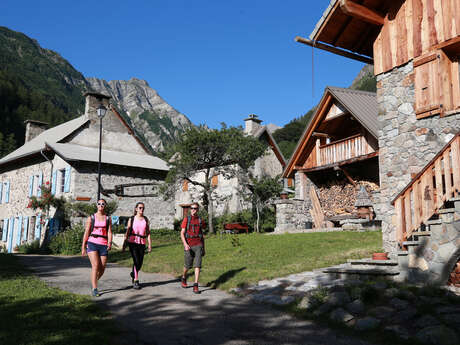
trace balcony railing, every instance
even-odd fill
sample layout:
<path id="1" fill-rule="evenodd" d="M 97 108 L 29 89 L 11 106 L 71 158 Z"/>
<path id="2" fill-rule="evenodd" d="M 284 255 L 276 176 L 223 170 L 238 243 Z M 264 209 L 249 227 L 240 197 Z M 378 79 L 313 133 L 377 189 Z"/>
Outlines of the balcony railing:
<path id="1" fill-rule="evenodd" d="M 335 142 L 319 146 L 319 154 L 317 157 L 317 166 L 321 166 L 336 163 L 341 161 L 345 161 L 350 159 L 369 154 L 375 152 L 374 148 L 371 147 L 365 137 L 365 136 L 358 134 Z"/>

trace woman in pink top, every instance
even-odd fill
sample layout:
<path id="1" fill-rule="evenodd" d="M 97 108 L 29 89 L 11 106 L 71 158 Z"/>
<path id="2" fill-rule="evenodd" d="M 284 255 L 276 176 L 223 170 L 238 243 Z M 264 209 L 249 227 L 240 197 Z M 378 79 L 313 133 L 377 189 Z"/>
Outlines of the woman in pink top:
<path id="1" fill-rule="evenodd" d="M 81 255 L 84 256 L 87 254 L 91 263 L 92 269 L 91 274 L 92 292 L 92 296 L 98 297 L 100 295 L 97 288 L 98 281 L 104 273 L 107 261 L 108 252 L 111 248 L 112 239 L 111 222 L 110 218 L 105 213 L 106 200 L 100 199 L 97 203 L 97 213 L 87 218 L 85 230 L 83 237 Z"/>
<path id="2" fill-rule="evenodd" d="M 148 219 L 144 215 L 145 204 L 141 202 L 135 204 L 134 215 L 128 220 L 127 229 L 125 236 L 125 243 L 127 243 L 133 260 L 133 267 L 130 276 L 131 276 L 134 289 L 140 289 L 139 278 L 138 276 L 142 266 L 145 252 L 145 244 L 148 243 L 148 252 L 151 252 L 151 243 L 149 225 Z"/>

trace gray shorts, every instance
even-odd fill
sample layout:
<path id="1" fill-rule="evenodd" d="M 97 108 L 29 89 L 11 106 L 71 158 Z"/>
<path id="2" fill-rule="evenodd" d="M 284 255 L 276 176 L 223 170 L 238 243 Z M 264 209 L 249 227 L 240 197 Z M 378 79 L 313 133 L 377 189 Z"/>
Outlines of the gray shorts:
<path id="1" fill-rule="evenodd" d="M 201 268 L 202 260 L 202 252 L 203 248 L 202 244 L 197 246 L 193 246 L 189 248 L 191 249 L 187 251 L 184 251 L 184 266 L 187 270 L 188 269 L 192 268 L 192 263 L 194 268 Z"/>

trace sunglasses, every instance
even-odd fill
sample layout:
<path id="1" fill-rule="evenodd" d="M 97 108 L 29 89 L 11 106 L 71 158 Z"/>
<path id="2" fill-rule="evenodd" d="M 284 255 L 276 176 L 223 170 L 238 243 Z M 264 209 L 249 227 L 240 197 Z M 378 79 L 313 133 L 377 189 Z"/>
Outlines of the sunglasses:
<path id="1" fill-rule="evenodd" d="M 100 206 L 105 206 L 106 204 L 102 202 L 100 204 L 98 201 L 97 205 Z"/>
<path id="2" fill-rule="evenodd" d="M 192 210 L 197 210 L 199 208 L 197 207 L 191 207 Z"/>
<path id="3" fill-rule="evenodd" d="M 143 211 L 144 207 L 140 206 L 139 206 L 138 209 L 142 209 Z"/>

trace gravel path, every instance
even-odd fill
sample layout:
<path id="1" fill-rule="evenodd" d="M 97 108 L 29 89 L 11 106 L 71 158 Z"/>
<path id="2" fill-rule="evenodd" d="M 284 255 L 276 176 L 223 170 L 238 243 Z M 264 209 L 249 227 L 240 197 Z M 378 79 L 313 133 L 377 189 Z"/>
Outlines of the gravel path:
<path id="1" fill-rule="evenodd" d="M 117 340 L 117 344 L 156 344 L 160 345 L 175 344 L 188 345 L 209 344 L 216 345 L 263 344 L 362 345 L 369 345 L 370 343 L 339 334 L 335 331 L 308 321 L 295 319 L 266 305 L 255 304 L 247 299 L 236 297 L 222 291 L 201 287 L 202 293 L 198 295 L 193 294 L 191 287 L 185 289 L 181 288 L 178 279 L 170 275 L 141 272 L 140 278 L 143 287 L 140 291 L 131 289 L 130 269 L 116 264 L 108 264 L 106 272 L 100 281 L 99 288 L 102 295 L 94 300 L 110 310 L 120 326 L 122 332 Z M 90 295 L 90 265 L 87 258 L 75 257 L 29 255 L 18 255 L 22 263 L 32 269 L 36 275 L 48 284 L 76 294 Z"/>

